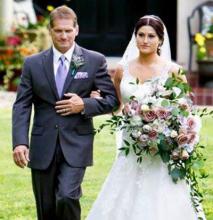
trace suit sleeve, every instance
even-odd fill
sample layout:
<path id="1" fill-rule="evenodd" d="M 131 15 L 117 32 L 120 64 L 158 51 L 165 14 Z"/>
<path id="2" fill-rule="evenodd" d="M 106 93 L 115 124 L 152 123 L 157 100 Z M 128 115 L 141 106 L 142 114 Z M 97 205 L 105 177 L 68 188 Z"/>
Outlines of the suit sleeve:
<path id="1" fill-rule="evenodd" d="M 116 95 L 115 89 L 107 70 L 107 66 L 106 61 L 104 56 L 101 56 L 100 62 L 99 63 L 99 67 L 95 76 L 94 85 L 94 86 L 98 91 L 98 88 L 101 92 L 102 99 L 88 98 L 83 98 L 85 108 L 84 111 L 86 117 L 90 117 L 103 114 L 109 113 L 111 112 L 118 107 L 118 99 Z"/>
<path id="2" fill-rule="evenodd" d="M 21 80 L 20 84 L 18 88 L 16 100 L 13 106 L 12 117 L 12 132 L 13 148 L 14 148 L 18 145 L 24 145 L 29 146 L 29 133 L 30 119 L 32 107 L 32 96 L 33 98 L 32 91 L 32 85 L 30 73 L 30 69 L 28 66 L 27 58 L 25 61 L 22 69 Z"/>

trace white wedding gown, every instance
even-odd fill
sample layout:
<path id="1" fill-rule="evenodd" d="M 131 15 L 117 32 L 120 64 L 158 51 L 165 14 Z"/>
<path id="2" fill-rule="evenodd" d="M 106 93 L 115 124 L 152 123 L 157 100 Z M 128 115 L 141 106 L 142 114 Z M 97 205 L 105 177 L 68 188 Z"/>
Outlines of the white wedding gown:
<path id="1" fill-rule="evenodd" d="M 168 169 L 166 164 L 164 164 L 158 156 L 153 157 L 149 156 L 145 156 L 141 164 L 137 163 L 135 155 L 130 153 L 127 157 L 120 152 L 117 157 L 98 197 L 88 215 L 87 220 L 197 220 L 198 218 L 191 202 L 189 188 L 185 181 L 181 181 L 176 184 L 171 180 L 171 176 L 168 175 Z M 142 85 L 130 84 L 130 82 L 135 82 L 134 78 L 128 71 L 128 67 L 125 67 L 123 77 L 120 85 L 123 102 L 127 102 L 132 95 L 139 96 L 145 96 L 150 91 L 149 86 L 150 86 L 149 82 L 146 82 Z M 166 80 L 170 64 L 162 71 L 159 77 L 160 80 Z M 122 146 L 122 135 L 126 140 L 128 135 L 124 132 L 118 136 L 120 136 L 121 144 Z M 203 213 L 203 220 L 205 217 Z"/>

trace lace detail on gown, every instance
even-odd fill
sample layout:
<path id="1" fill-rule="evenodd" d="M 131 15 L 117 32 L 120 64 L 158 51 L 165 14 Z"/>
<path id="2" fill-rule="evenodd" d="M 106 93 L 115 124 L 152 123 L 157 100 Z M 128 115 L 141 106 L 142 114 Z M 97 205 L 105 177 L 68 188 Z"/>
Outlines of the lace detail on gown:
<path id="1" fill-rule="evenodd" d="M 127 157 L 121 151 L 117 157 L 108 176 L 105 181 L 99 194 L 86 220 L 197 220 L 198 218 L 192 206 L 190 195 L 189 188 L 185 181 L 180 181 L 176 184 L 172 182 L 171 178 L 168 174 L 168 169 L 158 156 L 152 157 L 147 155 L 143 159 L 142 163 L 138 164 L 136 161 L 135 155 L 130 153 Z M 130 96 L 135 95 L 145 96 L 149 91 L 149 87 L 150 85 L 148 81 L 143 84 L 136 85 L 129 82 L 135 82 L 135 78 L 128 72 L 128 66 L 125 66 L 122 80 L 120 85 L 123 102 L 127 102 Z M 159 78 L 160 81 L 167 79 L 169 70 L 171 66 L 167 65 L 161 74 L 152 78 Z M 120 143 L 118 147 L 122 146 L 122 137 L 128 138 L 127 132 L 123 132 L 119 133 Z"/>

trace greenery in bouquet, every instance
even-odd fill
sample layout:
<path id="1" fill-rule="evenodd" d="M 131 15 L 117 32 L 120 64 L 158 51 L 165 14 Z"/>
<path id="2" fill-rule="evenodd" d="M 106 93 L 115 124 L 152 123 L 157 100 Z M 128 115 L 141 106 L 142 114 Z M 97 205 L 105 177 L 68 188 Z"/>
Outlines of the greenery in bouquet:
<path id="1" fill-rule="evenodd" d="M 130 152 L 134 154 L 138 163 L 142 163 L 144 155 L 156 156 L 159 155 L 163 162 L 167 164 L 169 174 L 175 183 L 184 178 L 191 187 L 191 195 L 194 206 L 199 214 L 199 204 L 202 199 L 202 195 L 199 189 L 197 178 L 205 178 L 207 175 L 203 167 L 205 159 L 202 153 L 203 146 L 199 145 L 199 134 L 201 126 L 201 117 L 207 115 L 212 115 L 213 111 L 209 112 L 206 108 L 201 110 L 196 109 L 191 100 L 191 89 L 187 83 L 183 82 L 181 75 L 185 73 L 181 69 L 178 75 L 173 74 L 164 81 L 157 77 L 144 83 L 148 86 L 146 94 L 134 94 L 124 106 L 122 110 L 123 115 L 114 115 L 97 129 L 98 133 L 106 126 L 110 126 L 112 132 L 119 130 L 125 130 L 125 136 L 124 145 L 120 149 L 127 157 Z M 137 79 L 136 84 L 139 84 Z"/>

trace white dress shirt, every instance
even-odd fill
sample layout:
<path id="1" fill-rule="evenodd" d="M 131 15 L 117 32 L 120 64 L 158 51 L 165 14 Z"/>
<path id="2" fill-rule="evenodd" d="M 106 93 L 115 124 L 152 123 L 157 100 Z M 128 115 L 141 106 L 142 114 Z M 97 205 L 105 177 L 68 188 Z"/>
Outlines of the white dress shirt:
<path id="1" fill-rule="evenodd" d="M 65 53 L 63 54 L 54 47 L 54 44 L 53 47 L 53 60 L 54 74 L 56 77 L 57 70 L 60 63 L 61 62 L 60 59 L 61 56 L 64 55 L 66 59 L 65 60 L 65 64 L 68 72 L 69 69 L 72 57 L 75 46 L 75 42 L 70 49 Z"/>

